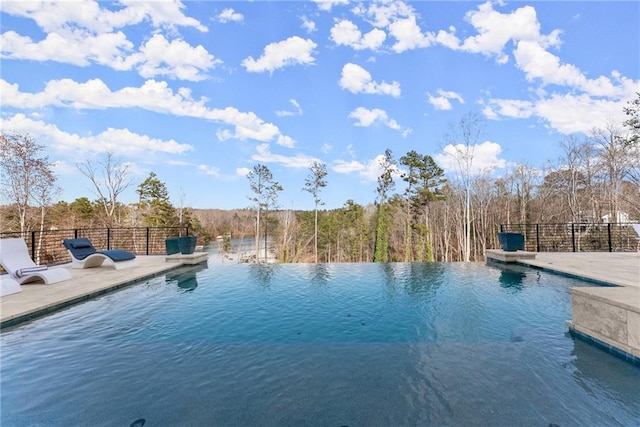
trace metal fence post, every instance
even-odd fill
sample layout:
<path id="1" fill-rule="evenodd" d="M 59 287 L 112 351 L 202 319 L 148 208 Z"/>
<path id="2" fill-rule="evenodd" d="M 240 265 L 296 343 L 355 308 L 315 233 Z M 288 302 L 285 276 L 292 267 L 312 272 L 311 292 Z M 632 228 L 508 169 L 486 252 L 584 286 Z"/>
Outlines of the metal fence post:
<path id="1" fill-rule="evenodd" d="M 111 249 L 110 244 L 110 228 L 107 228 L 107 250 L 110 250 Z"/>
<path id="2" fill-rule="evenodd" d="M 576 247 L 575 232 L 574 223 L 571 223 L 571 227 L 572 245 L 572 252 L 576 252 Z"/>
<path id="3" fill-rule="evenodd" d="M 31 257 L 34 262 L 36 262 L 35 255 L 35 231 L 32 231 L 31 234 Z"/>
<path id="4" fill-rule="evenodd" d="M 149 249 L 150 231 L 148 226 L 146 229 L 146 255 L 149 255 Z"/>
<path id="5" fill-rule="evenodd" d="M 611 223 L 607 223 L 608 241 L 608 246 L 609 252 L 612 252 L 612 246 L 611 229 Z"/>
<path id="6" fill-rule="evenodd" d="M 536 223 L 536 252 L 540 252 L 540 244 L 539 227 L 539 223 Z"/>

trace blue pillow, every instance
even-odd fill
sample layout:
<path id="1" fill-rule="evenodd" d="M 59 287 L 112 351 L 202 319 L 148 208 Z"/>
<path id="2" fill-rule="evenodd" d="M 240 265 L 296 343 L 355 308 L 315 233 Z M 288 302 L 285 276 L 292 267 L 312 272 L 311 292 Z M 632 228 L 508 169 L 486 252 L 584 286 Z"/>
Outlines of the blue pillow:
<path id="1" fill-rule="evenodd" d="M 86 248 L 90 248 L 93 246 L 87 241 L 78 241 L 76 242 L 71 242 L 70 244 L 72 248 L 77 249 Z"/>

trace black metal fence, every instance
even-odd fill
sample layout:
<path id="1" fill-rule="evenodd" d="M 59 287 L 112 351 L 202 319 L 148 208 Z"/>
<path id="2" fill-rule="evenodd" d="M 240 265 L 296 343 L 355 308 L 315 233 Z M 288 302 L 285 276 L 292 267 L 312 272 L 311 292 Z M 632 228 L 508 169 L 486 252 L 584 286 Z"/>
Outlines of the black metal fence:
<path id="1" fill-rule="evenodd" d="M 563 224 L 503 224 L 499 227 L 501 232 L 519 232 L 525 234 L 525 247 L 526 251 L 545 252 L 565 252 L 598 251 L 618 252 L 623 251 L 636 251 L 638 247 L 638 236 L 630 223 L 612 223 L 606 224 L 584 223 L 565 223 Z"/>
<path id="2" fill-rule="evenodd" d="M 165 253 L 165 239 L 169 237 L 184 236 L 189 235 L 189 227 L 132 227 L 128 228 L 69 229 L 63 230 L 29 231 L 24 233 L 18 232 L 0 232 L 0 238 L 22 238 L 26 241 L 31 257 L 37 264 L 48 265 L 70 262 L 71 258 L 62 244 L 63 239 L 86 237 L 90 239 L 97 250 L 122 249 L 127 250 L 139 255 L 159 255 Z"/>

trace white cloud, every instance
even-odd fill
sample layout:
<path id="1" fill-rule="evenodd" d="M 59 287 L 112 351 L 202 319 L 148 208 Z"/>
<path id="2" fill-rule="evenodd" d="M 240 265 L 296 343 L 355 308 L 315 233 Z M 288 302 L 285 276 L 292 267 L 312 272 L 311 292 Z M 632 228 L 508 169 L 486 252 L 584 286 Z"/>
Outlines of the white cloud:
<path id="1" fill-rule="evenodd" d="M 263 72 L 267 71 L 272 72 L 283 67 L 295 65 L 310 65 L 314 64 L 315 60 L 312 55 L 314 50 L 318 45 L 309 39 L 303 39 L 297 36 L 293 36 L 285 40 L 267 45 L 264 49 L 262 56 L 256 60 L 251 57 L 244 59 L 241 64 L 245 67 L 248 72 Z"/>
<path id="2" fill-rule="evenodd" d="M 279 137 L 280 134 L 277 126 L 270 123 L 266 123 L 252 112 L 241 112 L 232 106 L 221 110 L 212 110 L 207 116 L 214 120 L 220 121 L 227 124 L 231 124 L 235 126 L 235 133 L 231 136 L 241 140 L 252 139 L 260 141 L 269 141 Z"/>
<path id="3" fill-rule="evenodd" d="M 190 88 L 180 88 L 174 93 L 165 82 L 148 80 L 140 87 L 126 87 L 113 92 L 99 79 L 90 80 L 85 83 L 78 83 L 70 79 L 54 80 L 48 82 L 43 92 L 32 94 L 20 92 L 18 85 L 13 85 L 0 78 L 0 90 L 3 94 L 3 101 L 6 106 L 21 108 L 41 108 L 52 106 L 81 109 L 128 108 L 140 108 L 158 113 L 179 116 L 201 118 L 215 121 L 234 127 L 233 132 L 226 129 L 217 133 L 220 140 L 235 138 L 242 140 L 251 139 L 265 142 L 280 138 L 281 134 L 278 127 L 261 119 L 254 112 L 242 112 L 233 107 L 227 107 L 223 109 L 208 109 L 205 104 L 208 100 L 204 97 L 197 100 L 193 99 Z M 287 137 L 280 141 L 289 141 Z"/>
<path id="4" fill-rule="evenodd" d="M 489 119 L 512 118 L 524 119 L 525 118 L 536 117 L 545 122 L 548 127 L 562 134 L 580 133 L 587 134 L 595 127 L 604 128 L 611 122 L 623 122 L 626 118 L 623 108 L 631 97 L 619 100 L 613 99 L 595 98 L 588 95 L 560 94 L 554 93 L 548 97 L 539 99 L 535 101 L 528 101 L 508 99 L 490 99 L 488 104 L 483 110 L 484 115 Z"/>
<path id="5" fill-rule="evenodd" d="M 44 30 L 45 38 L 37 41 L 10 30 L 0 35 L 3 58 L 21 59 L 37 61 L 53 61 L 80 66 L 87 66 L 93 63 L 103 65 L 122 72 L 137 67 L 143 77 L 167 75 L 173 78 L 196 81 L 204 78 L 204 73 L 218 63 L 202 46 L 192 47 L 182 40 L 167 41 L 158 32 L 137 51 L 124 32 L 116 29 L 149 21 L 154 28 L 165 28 L 171 31 L 177 26 L 190 26 L 206 33 L 207 28 L 194 19 L 182 15 L 183 4 L 179 1 L 145 2 L 128 0 L 120 2 L 123 7 L 115 11 L 101 8 L 99 3 L 93 1 L 71 2 L 3 2 L 3 12 L 32 19 Z M 164 58 L 158 53 L 164 53 Z"/>
<path id="6" fill-rule="evenodd" d="M 628 96 L 638 90 L 638 82 L 622 76 L 616 72 L 612 72 L 613 82 L 609 77 L 601 76 L 595 79 L 587 79 L 577 66 L 570 64 L 562 64 L 559 58 L 547 51 L 538 43 L 534 42 L 520 41 L 514 52 L 517 65 L 525 74 L 526 78 L 530 81 L 538 78 L 544 85 L 552 84 L 579 89 L 592 96 L 602 96 L 619 98 Z"/>
<path id="7" fill-rule="evenodd" d="M 343 174 L 348 174 L 350 173 L 363 171 L 366 167 L 361 163 L 354 160 L 350 161 L 336 160 L 331 168 L 335 172 Z"/>
<path id="8" fill-rule="evenodd" d="M 225 8 L 218 16 L 218 21 L 222 23 L 235 22 L 242 22 L 244 19 L 244 15 L 235 11 L 231 8 Z"/>
<path id="9" fill-rule="evenodd" d="M 192 27 L 206 33 L 208 29 L 197 20 L 186 16 L 181 12 L 185 7 L 181 1 L 177 0 L 157 2 L 143 2 L 135 0 L 122 0 L 118 3 L 123 6 L 117 10 L 112 10 L 100 7 L 100 2 L 89 0 L 84 1 L 61 1 L 57 2 L 39 1 L 17 1 L 3 2 L 2 8 L 3 13 L 32 19 L 44 32 L 52 32 L 71 27 L 79 27 L 96 33 L 109 32 L 117 28 L 138 24 L 144 21 L 149 22 L 156 28 L 165 27 L 172 28 L 178 26 Z"/>
<path id="10" fill-rule="evenodd" d="M 367 109 L 362 107 L 358 107 L 350 113 L 348 117 L 356 120 L 355 126 L 362 127 L 368 127 L 372 125 L 376 122 L 379 122 L 392 129 L 397 130 L 401 130 L 401 126 L 393 119 L 389 118 L 387 112 L 381 109 Z"/>
<path id="11" fill-rule="evenodd" d="M 280 110 L 276 111 L 276 115 L 280 117 L 299 116 L 303 114 L 303 111 L 298 102 L 294 99 L 290 99 L 290 103 L 296 108 L 296 111 L 282 110 Z"/>
<path id="12" fill-rule="evenodd" d="M 59 32 L 51 32 L 42 40 L 37 42 L 28 37 L 20 35 L 13 31 L 8 31 L 0 35 L 0 42 L 3 58 L 31 60 L 36 61 L 52 61 L 80 66 L 87 66 L 92 62 L 110 67 L 120 71 L 132 69 L 136 59 L 130 56 L 134 46 L 122 32 L 94 35 L 78 30 L 63 30 Z"/>
<path id="13" fill-rule="evenodd" d="M 11 30 L 0 35 L 3 58 L 34 60 L 39 61 L 53 61 L 80 66 L 87 66 L 94 63 L 110 67 L 119 71 L 126 71 L 135 67 L 142 77 L 147 78 L 162 75 L 181 80 L 198 81 L 206 78 L 206 72 L 222 62 L 209 53 L 201 45 L 194 47 L 182 40 L 177 39 L 169 41 L 161 34 L 155 34 L 139 48 L 138 52 L 133 52 L 133 45 L 122 32 L 93 35 L 77 30 L 63 30 L 59 33 L 53 32 L 48 34 L 44 40 L 35 43 L 31 38 L 21 36 Z"/>
<path id="14" fill-rule="evenodd" d="M 463 144 L 449 144 L 443 148 L 443 152 L 435 155 L 434 157 L 436 161 L 447 173 L 454 174 L 460 173 L 460 165 L 458 160 L 465 156 L 470 156 L 472 160 L 470 171 L 471 175 L 479 175 L 493 172 L 496 169 L 500 169 L 506 167 L 506 160 L 499 158 L 502 150 L 500 144 L 489 141 L 468 147 Z"/>
<path id="15" fill-rule="evenodd" d="M 257 153 L 251 156 L 253 161 L 264 163 L 274 163 L 282 165 L 289 168 L 307 168 L 318 159 L 301 154 L 298 154 L 294 156 L 287 156 L 271 153 L 269 145 L 270 144 L 265 143 L 257 145 L 256 149 Z"/>
<path id="16" fill-rule="evenodd" d="M 300 17 L 302 21 L 301 27 L 309 34 L 313 33 L 313 32 L 317 31 L 316 23 L 312 21 L 305 16 Z"/>
<path id="17" fill-rule="evenodd" d="M 355 7 L 352 9 L 355 14 L 361 16 L 372 24 L 376 29 L 382 33 L 382 29 L 386 29 L 389 36 L 396 40 L 391 48 L 394 52 L 399 53 L 413 49 L 422 48 L 430 46 L 435 39 L 434 35 L 430 33 L 423 33 L 417 22 L 417 16 L 412 7 L 403 1 L 389 1 L 365 3 Z"/>
<path id="18" fill-rule="evenodd" d="M 295 145 L 295 140 L 292 138 L 288 136 L 283 135 L 279 135 L 277 138 L 276 143 L 279 145 L 289 148 L 293 148 Z"/>
<path id="19" fill-rule="evenodd" d="M 394 0 L 396 1 L 372 2 L 367 4 L 368 8 L 358 7 L 354 8 L 354 13 L 367 17 L 374 26 L 381 28 L 387 27 L 398 20 L 414 17 L 414 9 L 405 2 Z"/>
<path id="20" fill-rule="evenodd" d="M 52 163 L 53 170 L 56 175 L 63 175 L 65 176 L 74 175 L 77 171 L 75 164 L 62 160 L 57 160 Z"/>
<path id="21" fill-rule="evenodd" d="M 67 151 L 71 153 L 82 152 L 111 152 L 122 155 L 147 155 L 151 152 L 159 152 L 171 154 L 183 154 L 194 149 L 191 145 L 178 143 L 174 140 L 162 140 L 132 132 L 127 129 L 119 129 L 109 128 L 97 135 L 83 136 L 62 131 L 55 125 L 33 120 L 22 114 L 17 114 L 7 119 L 0 119 L 1 129 L 9 129 L 16 132 L 31 134 L 42 143 L 57 150 Z"/>
<path id="22" fill-rule="evenodd" d="M 382 169 L 381 165 L 385 158 L 384 154 L 381 154 L 363 163 L 355 160 L 350 161 L 338 160 L 334 161 L 331 168 L 334 172 L 341 174 L 347 174 L 356 173 L 366 181 L 372 182 L 376 182 L 378 178 L 382 173 Z M 393 176 L 398 178 L 398 168 L 394 166 Z"/>
<path id="23" fill-rule="evenodd" d="M 492 2 L 488 1 L 478 6 L 477 10 L 467 13 L 466 19 L 480 34 L 466 38 L 461 46 L 462 50 L 474 53 L 479 53 L 489 56 L 495 56 L 499 64 L 508 62 L 508 57 L 504 52 L 505 45 L 510 41 L 531 40 L 545 41 L 545 44 L 556 40 L 557 33 L 552 33 L 553 37 L 547 38 L 540 35 L 540 27 L 535 9 L 530 6 L 524 6 L 507 15 L 494 10 Z"/>
<path id="24" fill-rule="evenodd" d="M 536 42 L 526 41 L 522 41 L 518 43 L 514 53 L 518 67 L 525 72 L 526 79 L 531 80 L 539 77 L 543 82 L 576 87 L 581 86 L 584 82 L 585 78 L 576 66 L 569 64 L 561 64 L 558 57 L 548 52 Z"/>
<path id="25" fill-rule="evenodd" d="M 320 10 L 325 11 L 330 11 L 334 5 L 345 5 L 349 3 L 349 1 L 347 0 L 313 0 L 317 5 Z"/>
<path id="26" fill-rule="evenodd" d="M 459 43 L 455 34 L 455 27 L 438 35 L 441 43 L 452 48 L 495 57 L 500 64 L 509 61 L 505 48 L 512 45 L 516 67 L 523 72 L 528 82 L 540 84 L 530 90 L 540 98 L 536 100 L 491 99 L 482 112 L 490 119 L 498 119 L 502 117 L 519 118 L 537 117 L 546 123 L 549 128 L 565 134 L 576 132 L 588 133 L 593 127 L 605 125 L 609 121 L 624 121 L 622 109 L 640 88 L 640 81 L 628 78 L 613 70 L 610 76 L 601 76 L 590 79 L 575 65 L 562 62 L 558 56 L 550 52 L 550 48 L 561 46 L 560 31 L 556 29 L 545 35 L 540 33 L 540 26 L 535 9 L 531 6 L 523 6 L 510 13 L 501 13 L 493 9 L 492 2 L 486 2 L 466 15 L 467 21 L 478 31 L 478 35 L 472 36 Z M 447 106 L 446 100 L 434 99 L 442 108 Z M 549 96 L 547 86 L 555 86 L 555 91 Z"/>
<path id="27" fill-rule="evenodd" d="M 344 65 L 339 83 L 341 88 L 345 89 L 353 93 L 378 94 L 389 95 L 395 97 L 399 97 L 401 93 L 400 83 L 394 81 L 392 84 L 384 82 L 379 83 L 372 81 L 372 77 L 370 73 L 360 66 L 352 63 L 348 63 Z"/>
<path id="28" fill-rule="evenodd" d="M 173 0 L 158 2 L 142 2 L 138 0 L 121 0 L 122 4 L 126 5 L 124 12 L 127 18 L 131 17 L 134 22 L 127 22 L 127 26 L 133 23 L 138 23 L 142 20 L 150 20 L 153 26 L 157 28 L 164 27 L 172 28 L 176 26 L 194 27 L 202 32 L 208 32 L 207 27 L 203 25 L 197 20 L 193 18 L 185 16 L 182 11 L 185 7 L 182 1 L 178 0 Z"/>
<path id="29" fill-rule="evenodd" d="M 448 31 L 440 30 L 435 37 L 435 42 L 440 44 L 453 50 L 456 50 L 460 48 L 460 39 L 455 35 L 456 29 L 454 26 L 450 26 Z"/>
<path id="30" fill-rule="evenodd" d="M 240 176 L 245 177 L 251 172 L 251 169 L 244 167 L 240 167 L 242 168 L 236 168 L 236 175 Z"/>
<path id="31" fill-rule="evenodd" d="M 330 31 L 330 38 L 335 44 L 349 46 L 356 50 L 361 50 L 366 49 L 377 50 L 384 42 L 386 38 L 386 33 L 379 29 L 375 28 L 363 36 L 362 34 L 355 24 L 347 20 L 341 20 L 334 25 Z"/>
<path id="32" fill-rule="evenodd" d="M 197 166 L 197 169 L 206 175 L 215 176 L 219 176 L 220 174 L 220 169 L 216 167 L 209 166 L 207 165 L 201 164 Z"/>
<path id="33" fill-rule="evenodd" d="M 423 34 L 420 28 L 416 22 L 415 16 L 411 16 L 407 18 L 395 21 L 389 25 L 388 29 L 390 35 L 394 37 L 397 41 L 392 47 L 393 50 L 398 53 L 418 48 L 422 48 L 430 46 L 435 39 L 432 34 Z"/>
<path id="34" fill-rule="evenodd" d="M 497 119 L 501 116 L 513 118 L 526 118 L 531 117 L 534 112 L 534 106 L 532 102 L 528 101 L 503 99 L 490 99 L 488 105 L 482 110 L 485 116 L 490 119 Z"/>
<path id="35" fill-rule="evenodd" d="M 427 92 L 428 102 L 432 104 L 436 110 L 448 110 L 452 109 L 452 105 L 450 100 L 457 100 L 459 103 L 464 104 L 464 100 L 461 95 L 455 92 L 451 91 L 445 91 L 439 88 L 436 93 L 440 96 L 434 96 Z"/>
<path id="36" fill-rule="evenodd" d="M 468 52 L 479 53 L 489 56 L 495 56 L 499 63 L 506 63 L 508 58 L 505 48 L 510 42 L 514 45 L 513 54 L 517 67 L 522 71 L 529 82 L 538 81 L 543 85 L 557 85 L 579 90 L 595 97 L 610 97 L 618 99 L 629 97 L 638 90 L 639 82 L 622 76 L 616 71 L 611 72 L 611 77 L 602 76 L 589 80 L 577 66 L 567 63 L 562 63 L 559 57 L 548 51 L 549 48 L 561 46 L 560 30 L 554 30 L 546 35 L 540 32 L 541 26 L 538 20 L 535 8 L 531 6 L 523 6 L 510 13 L 501 13 L 493 9 L 493 3 L 488 1 L 480 5 L 477 10 L 469 12 L 465 18 L 480 34 L 466 38 L 460 45 L 454 34 L 456 28 L 450 28 L 449 33 L 443 31 L 437 35 L 441 43 L 455 49 L 461 49 Z"/>
<path id="37" fill-rule="evenodd" d="M 594 127 L 605 128 L 611 121 L 620 123 L 626 119 L 622 109 L 626 104 L 626 100 L 612 100 L 592 98 L 587 95 L 560 94 L 554 94 L 548 98 L 537 101 L 535 107 L 536 114 L 548 123 L 550 127 L 565 135 L 577 132 L 588 134 Z"/>
<path id="38" fill-rule="evenodd" d="M 204 72 L 223 62 L 216 59 L 202 46 L 193 47 L 182 40 L 175 40 L 169 41 L 159 34 L 155 35 L 140 47 L 140 52 L 136 57 L 139 63 L 137 67 L 141 76 L 147 78 L 158 76 L 165 76 L 182 80 L 199 81 L 206 78 Z"/>

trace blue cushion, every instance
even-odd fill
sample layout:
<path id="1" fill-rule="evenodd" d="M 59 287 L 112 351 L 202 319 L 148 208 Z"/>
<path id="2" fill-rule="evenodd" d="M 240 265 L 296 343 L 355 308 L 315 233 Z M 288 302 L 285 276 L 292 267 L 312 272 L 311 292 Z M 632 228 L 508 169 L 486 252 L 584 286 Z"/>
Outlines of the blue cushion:
<path id="1" fill-rule="evenodd" d="M 122 261 L 134 259 L 136 256 L 132 253 L 124 250 L 118 249 L 111 249 L 113 250 L 108 250 L 97 252 L 103 254 L 107 256 L 114 261 Z"/>

